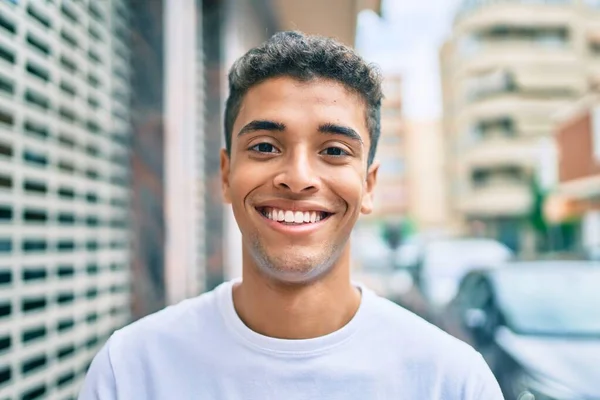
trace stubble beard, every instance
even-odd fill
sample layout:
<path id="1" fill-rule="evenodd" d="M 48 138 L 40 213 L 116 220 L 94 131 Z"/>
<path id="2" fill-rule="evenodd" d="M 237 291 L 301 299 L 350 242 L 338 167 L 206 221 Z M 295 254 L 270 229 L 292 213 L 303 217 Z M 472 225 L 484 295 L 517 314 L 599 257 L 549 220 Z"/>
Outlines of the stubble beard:
<path id="1" fill-rule="evenodd" d="M 281 283 L 302 285 L 303 284 L 308 284 L 317 280 L 329 273 L 336 262 L 339 258 L 345 245 L 326 244 L 322 252 L 310 255 L 302 254 L 301 250 L 290 249 L 290 254 L 284 254 L 281 256 L 271 256 L 257 235 L 251 238 L 248 250 L 259 272 L 269 278 Z"/>

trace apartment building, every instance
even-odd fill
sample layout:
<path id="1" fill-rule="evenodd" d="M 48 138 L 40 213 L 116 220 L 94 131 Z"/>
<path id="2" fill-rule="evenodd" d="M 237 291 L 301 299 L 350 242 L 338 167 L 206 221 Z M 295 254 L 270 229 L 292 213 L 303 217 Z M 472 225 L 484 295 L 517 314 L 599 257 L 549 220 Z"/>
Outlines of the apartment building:
<path id="1" fill-rule="evenodd" d="M 90 362 L 107 337 L 130 319 L 129 232 L 130 173 L 129 158 L 131 136 L 129 100 L 130 96 L 129 9 L 126 1 L 63 1 L 1 0 L 0 5 L 0 398 L 21 399 L 48 398 L 73 400 Z"/>
<path id="2" fill-rule="evenodd" d="M 381 110 L 381 133 L 376 158 L 380 165 L 374 197 L 374 212 L 368 218 L 400 223 L 406 215 L 408 203 L 405 151 L 405 124 L 402 113 L 402 78 L 397 75 L 384 76 L 382 87 L 385 97 Z"/>
<path id="3" fill-rule="evenodd" d="M 600 96 L 596 93 L 590 93 L 557 114 L 556 140 L 559 154 L 559 183 L 549 200 L 545 211 L 552 222 L 578 221 L 580 230 L 576 233 L 579 240 L 578 247 L 587 254 L 600 260 Z"/>
<path id="4" fill-rule="evenodd" d="M 447 164 L 449 204 L 454 225 L 465 234 L 471 233 L 471 226 L 484 226 L 485 234 L 500 239 L 518 252 L 535 252 L 535 236 L 528 223 L 528 216 L 533 205 L 533 179 L 541 180 L 548 167 L 547 161 L 553 150 L 546 145 L 553 134 L 553 113 L 581 96 L 588 88 L 596 85 L 600 76 L 600 2 L 585 0 L 466 0 L 456 15 L 452 34 L 440 51 Z"/>

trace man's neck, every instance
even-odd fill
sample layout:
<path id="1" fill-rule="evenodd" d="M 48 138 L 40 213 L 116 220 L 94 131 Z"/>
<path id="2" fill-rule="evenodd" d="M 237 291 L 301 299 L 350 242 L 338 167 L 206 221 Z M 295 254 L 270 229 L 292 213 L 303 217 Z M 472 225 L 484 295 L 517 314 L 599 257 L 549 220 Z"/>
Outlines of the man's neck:
<path id="1" fill-rule="evenodd" d="M 357 312 L 361 299 L 360 291 L 351 285 L 348 268 L 334 268 L 326 277 L 306 285 L 286 285 L 270 280 L 255 270 L 244 269 L 243 282 L 233 287 L 233 300 L 236 311 L 244 323 L 252 330 L 266 336 L 283 339 L 303 339 L 314 338 L 326 335 L 340 329 L 352 319 Z"/>

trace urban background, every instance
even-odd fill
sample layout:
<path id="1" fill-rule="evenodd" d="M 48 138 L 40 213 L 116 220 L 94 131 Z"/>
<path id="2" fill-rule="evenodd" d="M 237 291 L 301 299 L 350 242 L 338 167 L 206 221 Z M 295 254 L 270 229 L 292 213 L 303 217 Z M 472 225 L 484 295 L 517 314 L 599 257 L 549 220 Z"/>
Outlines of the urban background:
<path id="1" fill-rule="evenodd" d="M 114 330 L 164 307 L 209 290 L 241 273 L 240 235 L 230 210 L 221 203 L 218 154 L 223 142 L 222 122 L 227 70 L 235 59 L 279 30 L 296 30 L 338 38 L 381 67 L 385 77 L 382 131 L 377 159 L 381 162 L 375 213 L 361 219 L 352 236 L 354 278 L 477 348 L 487 360 L 509 400 L 600 400 L 600 1 L 596 0 L 302 0 L 0 0 L 0 399 L 75 399 L 91 360 Z"/>

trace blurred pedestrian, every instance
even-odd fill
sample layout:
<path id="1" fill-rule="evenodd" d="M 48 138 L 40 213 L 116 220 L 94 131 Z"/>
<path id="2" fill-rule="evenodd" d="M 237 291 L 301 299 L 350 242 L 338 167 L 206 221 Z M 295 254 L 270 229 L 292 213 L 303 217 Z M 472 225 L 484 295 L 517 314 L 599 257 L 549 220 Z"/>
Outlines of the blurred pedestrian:
<path id="1" fill-rule="evenodd" d="M 225 113 L 226 148 L 221 153 L 222 187 L 225 200 L 231 205 L 243 239 L 243 278 L 225 283 L 210 292 L 160 311 L 114 333 L 92 363 L 79 399 L 278 399 L 358 399 L 496 400 L 502 398 L 498 385 L 479 353 L 410 312 L 351 281 L 349 237 L 359 215 L 372 211 L 378 164 L 374 159 L 380 128 L 381 85 L 379 73 L 352 50 L 330 39 L 283 31 L 247 53 L 234 64 L 229 75 L 229 92 Z"/>

